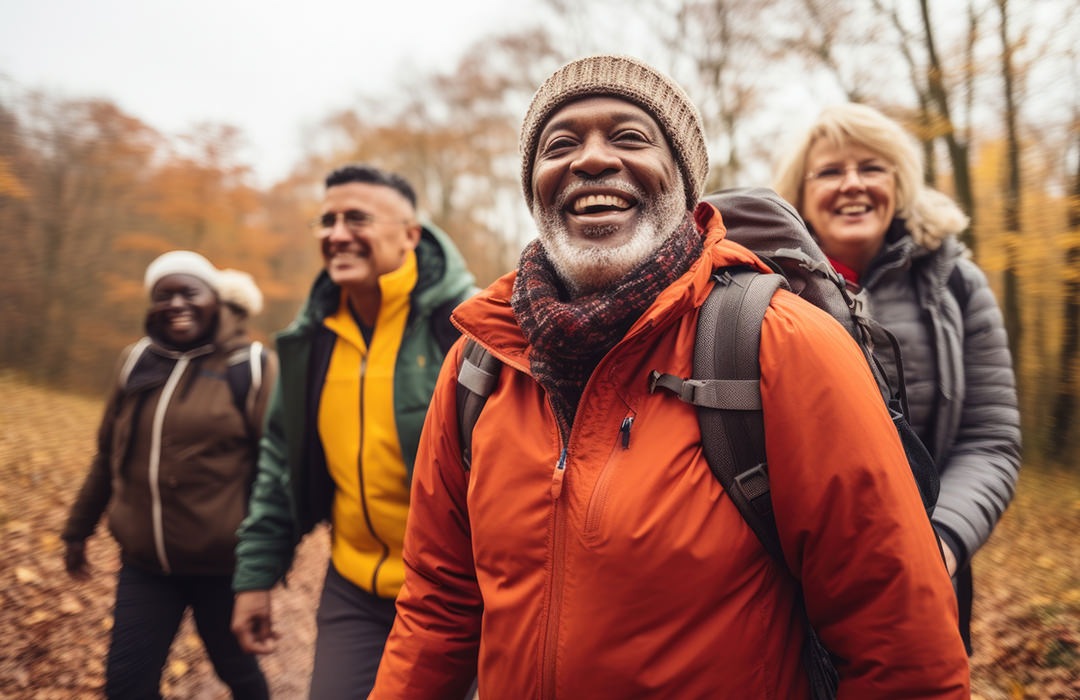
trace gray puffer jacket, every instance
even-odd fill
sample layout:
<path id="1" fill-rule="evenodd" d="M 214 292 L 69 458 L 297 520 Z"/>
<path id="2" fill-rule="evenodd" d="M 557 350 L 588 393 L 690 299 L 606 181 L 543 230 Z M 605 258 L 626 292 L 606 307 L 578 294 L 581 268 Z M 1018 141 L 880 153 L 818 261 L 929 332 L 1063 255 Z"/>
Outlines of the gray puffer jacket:
<path id="1" fill-rule="evenodd" d="M 889 230 L 884 246 L 862 277 L 871 315 L 897 337 L 901 347 L 911 422 L 935 458 L 941 477 L 941 489 L 933 519 L 935 529 L 956 555 L 961 571 L 988 538 L 1013 496 L 1020 466 L 1021 435 L 1015 381 L 1003 318 L 984 274 L 968 257 L 967 250 L 953 235 L 945 238 L 940 248 L 931 251 L 915 243 L 900 219 Z"/>

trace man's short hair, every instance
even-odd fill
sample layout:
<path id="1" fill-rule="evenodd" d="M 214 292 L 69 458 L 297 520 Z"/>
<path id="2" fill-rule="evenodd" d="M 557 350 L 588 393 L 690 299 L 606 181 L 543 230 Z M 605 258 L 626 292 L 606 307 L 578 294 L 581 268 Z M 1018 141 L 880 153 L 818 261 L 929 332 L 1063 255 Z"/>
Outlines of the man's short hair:
<path id="1" fill-rule="evenodd" d="M 415 209 L 417 205 L 417 197 L 411 184 L 402 176 L 392 172 L 386 171 L 368 164 L 350 164 L 334 170 L 326 176 L 325 185 L 327 189 L 336 186 L 354 182 L 379 185 L 391 188 L 398 192 L 410 202 L 411 206 Z"/>

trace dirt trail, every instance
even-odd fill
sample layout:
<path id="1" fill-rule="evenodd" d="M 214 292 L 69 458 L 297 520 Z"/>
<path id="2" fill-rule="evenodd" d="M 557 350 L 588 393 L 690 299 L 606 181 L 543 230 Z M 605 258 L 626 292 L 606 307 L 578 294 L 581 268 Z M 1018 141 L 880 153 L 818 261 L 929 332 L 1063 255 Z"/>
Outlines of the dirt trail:
<path id="1" fill-rule="evenodd" d="M 92 578 L 84 583 L 71 580 L 63 570 L 60 528 L 88 467 L 101 410 L 101 402 L 31 387 L 0 371 L 0 582 L 0 698 L 16 700 L 64 700 L 100 698 L 119 560 L 116 547 L 102 524 L 87 545 Z M 286 700 L 306 699 L 315 635 L 314 612 L 328 557 L 328 534 L 320 528 L 302 542 L 287 587 L 279 587 L 272 593 L 278 630 L 283 634 L 276 651 L 261 660 L 274 697 Z M 188 615 L 175 639 L 163 677 L 163 693 L 171 700 L 223 700 L 229 697 L 226 687 L 217 680 Z"/>

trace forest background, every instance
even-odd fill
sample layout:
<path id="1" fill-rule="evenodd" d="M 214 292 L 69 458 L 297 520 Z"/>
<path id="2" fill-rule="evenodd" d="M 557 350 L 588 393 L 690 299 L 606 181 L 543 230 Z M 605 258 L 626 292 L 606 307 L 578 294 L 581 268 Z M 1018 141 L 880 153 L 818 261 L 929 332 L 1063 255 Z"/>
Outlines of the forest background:
<path id="1" fill-rule="evenodd" d="M 306 151 L 284 178 L 262 185 L 242 157 L 248 138 L 237 125 L 204 122 L 182 133 L 164 133 L 119 107 L 107 97 L 71 98 L 0 78 L 0 370 L 35 385 L 102 399 L 119 350 L 139 336 L 146 299 L 140 281 L 149 260 L 174 247 L 201 251 L 217 264 L 252 272 L 267 298 L 267 309 L 256 320 L 256 334 L 266 340 L 293 318 L 321 264 L 306 222 L 318 211 L 325 172 L 348 161 L 369 161 L 405 174 L 417 187 L 424 213 L 454 238 L 482 285 L 515 266 L 520 249 L 535 234 L 520 193 L 517 132 L 529 99 L 544 77 L 567 59 L 598 51 L 630 52 L 664 69 L 684 85 L 705 118 L 712 165 L 707 188 L 769 184 L 770 166 L 788 139 L 826 104 L 849 100 L 870 103 L 904 123 L 924 146 L 927 180 L 956 198 L 973 221 L 963 237 L 990 280 L 1004 312 L 1020 385 L 1026 469 L 1076 477 L 1080 449 L 1080 14 L 1070 0 L 597 0 L 589 3 L 546 0 L 533 25 L 482 37 L 445 69 L 401 76 L 388 91 L 360 95 L 353 104 L 327 113 L 305 131 Z M 1067 589 L 1077 589 L 1075 570 L 1067 573 Z"/>

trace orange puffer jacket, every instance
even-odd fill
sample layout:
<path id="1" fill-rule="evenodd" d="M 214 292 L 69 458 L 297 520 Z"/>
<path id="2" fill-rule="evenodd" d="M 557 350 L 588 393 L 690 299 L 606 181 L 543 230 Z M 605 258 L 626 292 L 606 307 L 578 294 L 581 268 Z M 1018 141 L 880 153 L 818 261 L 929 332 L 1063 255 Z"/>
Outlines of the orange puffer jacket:
<path id="1" fill-rule="evenodd" d="M 799 656 L 803 632 L 791 577 L 771 560 L 713 476 L 703 455 L 695 408 L 664 392 L 648 393 L 650 370 L 690 377 L 698 310 L 708 294 L 710 270 L 737 262 L 764 268 L 751 252 L 724 239 L 721 218 L 707 204 L 696 213 L 706 236 L 703 257 L 661 295 L 599 364 L 584 391 L 568 443 L 564 446 L 545 395 L 529 374 L 528 349 L 509 306 L 513 272 L 458 308 L 455 317 L 466 335 L 476 338 L 506 364 L 474 430 L 472 471 L 461 468 L 455 397 L 461 342 L 445 362 L 421 438 L 405 544 L 406 579 L 372 699 L 462 697 L 476 671 L 481 695 L 490 699 L 561 698 L 808 698 L 808 686 Z M 761 390 L 777 524 L 790 569 L 802 580 L 810 617 L 829 649 L 841 658 L 839 698 L 967 698 L 969 681 L 952 588 L 895 431 L 858 348 L 832 318 L 789 293 L 779 293 L 764 318 L 761 347 Z"/>

